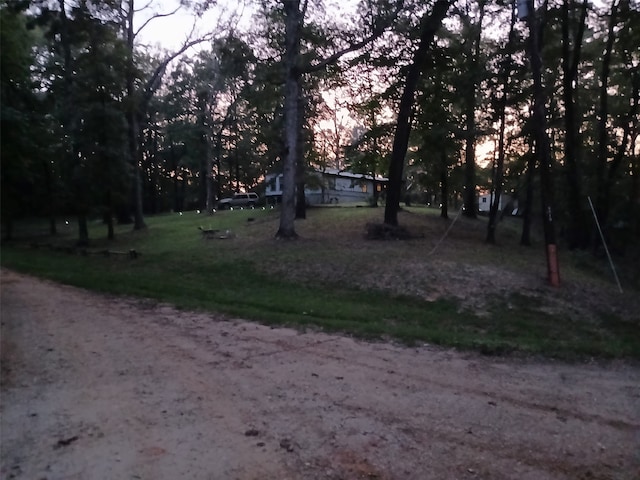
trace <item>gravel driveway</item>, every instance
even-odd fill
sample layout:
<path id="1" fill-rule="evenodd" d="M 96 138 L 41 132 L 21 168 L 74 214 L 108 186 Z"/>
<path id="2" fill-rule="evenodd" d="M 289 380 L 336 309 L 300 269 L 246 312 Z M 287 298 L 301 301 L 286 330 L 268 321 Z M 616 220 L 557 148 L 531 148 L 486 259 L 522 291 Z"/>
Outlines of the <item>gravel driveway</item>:
<path id="1" fill-rule="evenodd" d="M 1 276 L 2 353 L 1 444 L 0 478 L 14 479 L 427 479 L 640 479 L 640 367 L 626 363 L 568 364 L 549 360 L 487 357 L 426 346 L 410 348 L 389 343 L 370 343 L 343 336 L 268 327 L 239 320 L 224 319 L 208 314 L 179 311 L 162 304 L 100 295 L 3 270 Z"/>

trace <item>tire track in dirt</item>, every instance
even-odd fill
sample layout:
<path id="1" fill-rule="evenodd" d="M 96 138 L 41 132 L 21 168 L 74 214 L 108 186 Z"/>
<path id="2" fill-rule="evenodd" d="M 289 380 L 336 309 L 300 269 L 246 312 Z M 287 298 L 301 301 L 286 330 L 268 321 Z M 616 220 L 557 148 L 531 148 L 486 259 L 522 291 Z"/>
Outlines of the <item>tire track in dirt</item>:
<path id="1" fill-rule="evenodd" d="M 429 347 L 411 348 L 385 343 L 367 343 L 342 336 L 269 327 L 237 320 L 223 320 L 208 314 L 179 311 L 162 304 L 98 295 L 2 270 L 2 321 L 3 361 L 10 369 L 9 383 L 3 383 L 2 422 L 3 440 L 0 476 L 7 479 L 54 478 L 334 479 L 547 478 L 630 479 L 640 477 L 640 415 L 638 366 L 631 364 L 585 365 L 525 359 L 490 358 Z"/>
<path id="2" fill-rule="evenodd" d="M 490 401 L 498 401 L 508 403 L 514 406 L 549 413 L 566 421 L 571 418 L 585 422 L 592 422 L 618 429 L 634 432 L 640 431 L 640 421 L 631 422 L 618 418 L 611 418 L 607 416 L 578 411 L 570 409 L 547 403 L 533 402 L 500 392 L 494 392 L 479 388 L 471 388 L 459 382 L 439 380 L 427 372 L 421 375 L 410 372 L 403 372 L 401 381 L 395 383 L 401 384 L 410 379 L 416 382 L 427 382 L 431 385 L 435 385 L 445 390 L 451 390 L 488 399 Z M 237 338 L 246 341 L 251 340 L 277 347 L 276 349 L 248 355 L 240 360 L 244 362 L 260 357 L 279 355 L 286 355 L 292 352 L 304 351 L 308 354 L 334 361 L 343 362 L 349 361 L 345 355 L 326 352 L 326 343 L 335 343 L 337 339 L 333 338 L 306 342 L 303 337 L 295 340 L 305 342 L 300 344 L 292 344 L 290 340 L 284 341 L 280 339 L 273 341 L 260 338 L 256 336 L 249 337 L 242 336 Z M 350 364 L 374 371 L 383 371 L 385 364 L 376 364 L 355 361 Z M 386 382 L 393 383 L 397 376 L 395 371 L 390 371 L 386 369 L 383 374 Z M 391 361 L 381 357 L 377 360 Z M 638 375 L 638 383 L 640 386 L 640 375 Z M 517 365 L 518 359 L 512 362 Z M 632 391 L 634 387 L 627 387 Z"/>

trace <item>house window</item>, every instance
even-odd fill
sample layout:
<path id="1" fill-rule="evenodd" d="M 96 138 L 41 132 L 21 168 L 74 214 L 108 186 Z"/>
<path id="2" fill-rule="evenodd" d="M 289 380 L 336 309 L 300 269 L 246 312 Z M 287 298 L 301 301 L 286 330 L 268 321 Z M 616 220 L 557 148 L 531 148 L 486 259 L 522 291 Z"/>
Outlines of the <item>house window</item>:
<path id="1" fill-rule="evenodd" d="M 368 189 L 368 187 L 366 183 L 365 183 L 361 185 L 361 188 L 363 193 L 367 193 Z"/>
<path id="2" fill-rule="evenodd" d="M 487 203 L 487 198 L 485 197 L 482 198 L 482 203 Z"/>

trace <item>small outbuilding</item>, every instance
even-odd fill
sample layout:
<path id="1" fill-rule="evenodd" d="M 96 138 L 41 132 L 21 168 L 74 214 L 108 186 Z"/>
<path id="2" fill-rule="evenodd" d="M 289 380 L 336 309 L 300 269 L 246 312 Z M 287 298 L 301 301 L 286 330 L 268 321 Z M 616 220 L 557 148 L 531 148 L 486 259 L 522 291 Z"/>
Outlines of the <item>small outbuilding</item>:
<path id="1" fill-rule="evenodd" d="M 489 214 L 491 205 L 494 198 L 494 192 L 480 192 L 478 199 L 478 211 L 482 214 Z M 509 195 L 501 193 L 498 207 L 498 211 L 510 214 L 514 209 L 517 210 L 517 201 Z"/>

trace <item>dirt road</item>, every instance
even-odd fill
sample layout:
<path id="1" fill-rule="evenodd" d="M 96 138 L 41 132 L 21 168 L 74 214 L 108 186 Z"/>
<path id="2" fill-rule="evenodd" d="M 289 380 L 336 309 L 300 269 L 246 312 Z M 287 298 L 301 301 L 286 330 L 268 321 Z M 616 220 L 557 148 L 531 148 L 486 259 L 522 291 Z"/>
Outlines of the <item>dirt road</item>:
<path id="1" fill-rule="evenodd" d="M 409 348 L 386 343 L 367 343 L 342 336 L 300 332 L 181 311 L 164 305 L 99 295 L 2 270 L 1 281 L 2 348 L 1 451 L 0 478 L 7 479 L 473 479 L 640 479 L 640 370 L 636 364 L 572 365 L 549 361 L 491 358 L 428 347 Z"/>

